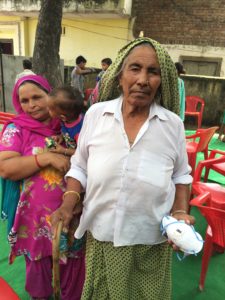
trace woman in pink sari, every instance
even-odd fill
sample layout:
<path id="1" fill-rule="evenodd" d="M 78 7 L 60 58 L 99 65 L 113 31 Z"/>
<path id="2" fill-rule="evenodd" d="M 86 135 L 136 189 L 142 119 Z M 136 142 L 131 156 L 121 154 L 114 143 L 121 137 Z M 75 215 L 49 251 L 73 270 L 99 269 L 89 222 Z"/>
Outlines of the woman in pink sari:
<path id="1" fill-rule="evenodd" d="M 18 114 L 19 115 L 4 127 L 0 142 L 0 176 L 14 181 L 18 180 L 22 180 L 20 199 L 18 205 L 13 227 L 9 235 L 9 239 L 11 246 L 10 263 L 14 262 L 15 256 L 24 255 L 26 264 L 26 283 L 25 287 L 32 299 L 48 299 L 52 294 L 52 235 L 49 220 L 49 216 L 60 206 L 62 197 L 65 190 L 65 183 L 63 177 L 70 165 L 68 157 L 60 154 L 49 152 L 47 146 L 46 138 L 56 135 L 60 130 L 59 121 L 51 119 L 48 111 L 47 104 L 48 94 L 51 89 L 46 79 L 37 75 L 29 75 L 18 80 L 13 91 L 13 104 Z M 82 249 L 76 249 L 70 256 L 66 263 L 60 266 L 61 290 L 63 300 L 79 300 L 81 295 L 84 277 L 84 255 Z"/>

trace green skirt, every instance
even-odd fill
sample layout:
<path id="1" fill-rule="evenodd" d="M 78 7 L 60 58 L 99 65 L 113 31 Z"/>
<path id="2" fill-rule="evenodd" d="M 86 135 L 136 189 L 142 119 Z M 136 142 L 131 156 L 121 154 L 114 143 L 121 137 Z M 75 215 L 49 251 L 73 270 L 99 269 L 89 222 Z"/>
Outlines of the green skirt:
<path id="1" fill-rule="evenodd" d="M 140 245 L 118 247 L 114 247 L 111 242 L 100 242 L 96 240 L 89 233 L 87 237 L 86 262 L 86 277 L 81 300 L 167 300 L 171 299 L 171 272 L 172 250 L 170 246 L 166 243 L 159 244 L 154 246 Z"/>

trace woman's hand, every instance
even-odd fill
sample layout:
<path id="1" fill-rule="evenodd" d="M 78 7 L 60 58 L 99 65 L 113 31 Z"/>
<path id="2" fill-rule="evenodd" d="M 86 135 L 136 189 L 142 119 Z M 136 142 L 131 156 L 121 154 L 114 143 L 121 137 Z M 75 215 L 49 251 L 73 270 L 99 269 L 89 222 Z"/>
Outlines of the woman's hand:
<path id="1" fill-rule="evenodd" d="M 55 232 L 55 230 L 59 221 L 62 220 L 63 222 L 63 229 L 64 231 L 68 231 L 69 225 L 71 220 L 74 215 L 79 214 L 81 213 L 83 206 L 83 195 L 81 191 L 82 189 L 81 185 L 79 181 L 71 177 L 67 177 L 67 190 L 64 194 L 62 198 L 62 203 L 60 207 L 51 215 L 50 220 L 52 227 L 53 232 Z M 77 192 L 79 194 L 81 193 L 81 198 L 77 194 L 76 196 Z"/>
<path id="2" fill-rule="evenodd" d="M 181 213 L 177 212 L 179 213 L 173 213 L 172 217 L 173 215 L 173 219 L 174 218 L 178 220 L 184 220 L 186 224 L 187 223 L 189 225 L 194 225 L 195 223 L 195 217 L 189 214 L 185 213 Z"/>
<path id="3" fill-rule="evenodd" d="M 61 144 L 64 140 L 62 135 L 58 135 L 56 136 L 52 136 L 52 138 L 56 144 Z"/>
<path id="4" fill-rule="evenodd" d="M 70 169 L 70 158 L 64 155 L 56 153 L 50 152 L 44 152 L 46 153 L 38 154 L 38 161 L 40 165 L 44 167 L 51 166 L 55 168 L 64 174 Z"/>
<path id="5" fill-rule="evenodd" d="M 64 155 L 55 153 L 48 153 L 51 155 L 50 158 L 50 162 L 51 166 L 52 166 L 58 170 L 64 173 L 65 174 L 70 168 L 70 158 Z"/>
<path id="6" fill-rule="evenodd" d="M 56 227 L 60 220 L 64 221 L 63 222 L 63 230 L 64 232 L 68 232 L 69 228 L 69 225 L 74 215 L 77 215 L 81 213 L 83 206 L 81 201 L 76 204 L 74 208 L 73 202 L 74 203 L 73 201 L 66 201 L 64 202 L 63 202 L 60 208 L 59 208 L 51 215 L 50 220 L 52 227 L 52 232 L 55 232 Z"/>
<path id="7" fill-rule="evenodd" d="M 194 225 L 195 224 L 195 220 L 194 216 L 188 215 L 190 214 L 182 213 L 174 213 L 173 216 L 175 219 L 180 220 L 184 220 L 186 224 L 190 225 Z M 171 240 L 168 240 L 168 242 L 172 247 L 174 251 L 180 251 L 180 248 L 174 244 Z"/>
<path id="8" fill-rule="evenodd" d="M 73 214 L 73 209 L 70 208 L 72 207 L 66 206 L 63 203 L 60 208 L 59 208 L 51 215 L 50 220 L 52 227 L 52 232 L 55 233 L 55 231 L 60 220 L 64 221 L 63 222 L 63 230 L 64 232 L 68 232 L 70 221 L 72 220 Z"/>
<path id="9" fill-rule="evenodd" d="M 59 144 L 57 144 L 55 148 L 52 148 L 48 150 L 53 153 L 63 154 L 64 155 L 66 150 L 67 149 Z"/>
<path id="10" fill-rule="evenodd" d="M 64 156 L 71 157 L 73 154 L 74 156 L 75 150 L 76 149 L 70 148 L 65 148 L 60 145 L 57 145 L 56 148 L 50 150 L 50 152 L 54 153 L 63 154 Z"/>

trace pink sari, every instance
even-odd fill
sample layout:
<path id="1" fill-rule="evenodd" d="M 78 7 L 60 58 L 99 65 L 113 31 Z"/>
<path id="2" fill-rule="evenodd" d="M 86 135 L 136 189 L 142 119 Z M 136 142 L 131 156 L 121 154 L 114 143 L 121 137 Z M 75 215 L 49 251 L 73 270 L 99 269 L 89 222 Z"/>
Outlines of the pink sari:
<path id="1" fill-rule="evenodd" d="M 61 203 L 61 198 L 65 188 L 65 184 L 62 173 L 51 167 L 47 167 L 32 175 L 22 181 L 22 188 L 13 226 L 9 235 L 11 244 L 11 249 L 10 262 L 12 263 L 16 256 L 25 254 L 32 260 L 38 260 L 44 257 L 52 255 L 52 248 L 50 224 L 48 220 L 51 213 L 59 207 Z M 22 83 L 29 81 L 36 83 L 44 90 L 48 93 L 51 89 L 46 79 L 37 75 L 29 75 L 23 77 L 17 81 L 13 91 L 13 103 L 18 115 L 12 121 L 7 123 L 3 130 L 0 145 L 0 151 L 14 151 L 19 153 L 23 156 L 29 156 L 48 151 L 47 148 L 45 138 L 59 133 L 60 128 L 60 124 L 58 120 L 53 120 L 47 125 L 35 120 L 23 112 L 19 101 L 18 90 Z"/>
<path id="2" fill-rule="evenodd" d="M 26 281 L 26 289 L 30 295 L 37 297 L 43 297 L 43 290 L 47 291 L 46 298 L 52 292 L 51 281 L 52 234 L 49 220 L 50 216 L 61 204 L 62 195 L 65 190 L 65 186 L 64 175 L 52 167 L 46 167 L 22 181 L 22 186 L 18 205 L 13 226 L 9 234 L 9 241 L 11 245 L 11 251 L 9 260 L 12 264 L 16 256 L 25 255 L 26 259 L 26 270 L 27 274 Z M 40 76 L 34 75 L 29 75 L 18 80 L 13 91 L 13 103 L 18 115 L 4 127 L 0 142 L 0 151 L 14 151 L 19 153 L 23 156 L 29 156 L 48 151 L 45 138 L 60 133 L 60 124 L 58 120 L 52 120 L 46 125 L 33 119 L 22 111 L 19 100 L 18 93 L 19 87 L 26 81 L 31 81 L 37 84 L 48 93 L 51 89 L 46 79 Z M 60 266 L 62 295 L 61 296 L 63 300 L 80 299 L 83 286 L 85 270 L 84 263 L 84 249 L 77 251 L 71 251 L 68 263 Z M 39 274 L 38 279 L 36 271 L 30 271 L 31 266 L 36 270 L 33 261 L 40 263 L 49 272 L 46 278 L 46 272 Z M 51 263 L 49 265 L 45 264 L 47 260 Z"/>

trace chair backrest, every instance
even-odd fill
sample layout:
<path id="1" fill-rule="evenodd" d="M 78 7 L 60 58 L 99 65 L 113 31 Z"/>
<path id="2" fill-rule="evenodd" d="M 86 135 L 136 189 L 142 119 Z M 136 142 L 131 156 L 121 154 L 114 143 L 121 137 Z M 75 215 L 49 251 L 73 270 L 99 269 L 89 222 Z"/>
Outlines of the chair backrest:
<path id="1" fill-rule="evenodd" d="M 210 206 L 211 199 L 211 195 L 208 191 L 198 197 L 191 200 L 190 203 L 192 206 L 196 206 L 204 217 L 205 217 L 207 221 L 209 226 L 211 227 L 212 233 L 213 242 L 221 247 L 225 248 L 225 210 L 221 210 Z"/>
<path id="2" fill-rule="evenodd" d="M 199 134 L 199 140 L 197 150 L 197 152 L 201 152 L 205 150 L 208 146 L 208 145 L 214 134 L 219 127 L 217 126 L 213 127 L 212 127 L 205 129 L 198 129 L 196 130 L 196 134 Z"/>
<path id="3" fill-rule="evenodd" d="M 193 179 L 193 184 L 196 182 L 201 181 L 201 179 L 202 171 L 204 167 L 209 168 L 213 166 L 214 165 L 221 164 L 225 163 L 225 155 L 223 155 L 221 156 L 216 158 L 210 159 L 210 158 L 206 160 L 200 161 L 199 162 L 195 171 Z"/>
<path id="4" fill-rule="evenodd" d="M 11 118 L 15 116 L 15 114 L 13 113 L 11 113 L 0 111 L 0 116 L 10 117 L 8 118 L 12 117 Z"/>
<path id="5" fill-rule="evenodd" d="M 12 119 L 12 118 L 16 115 L 12 113 L 8 113 L 0 111 L 0 124 L 3 124 L 7 121 Z"/>
<path id="6" fill-rule="evenodd" d="M 197 96 L 186 96 L 186 106 L 185 111 L 188 112 L 195 112 L 199 111 L 198 107 L 200 104 L 200 111 L 203 111 L 205 103 L 205 101 L 201 98 Z"/>

